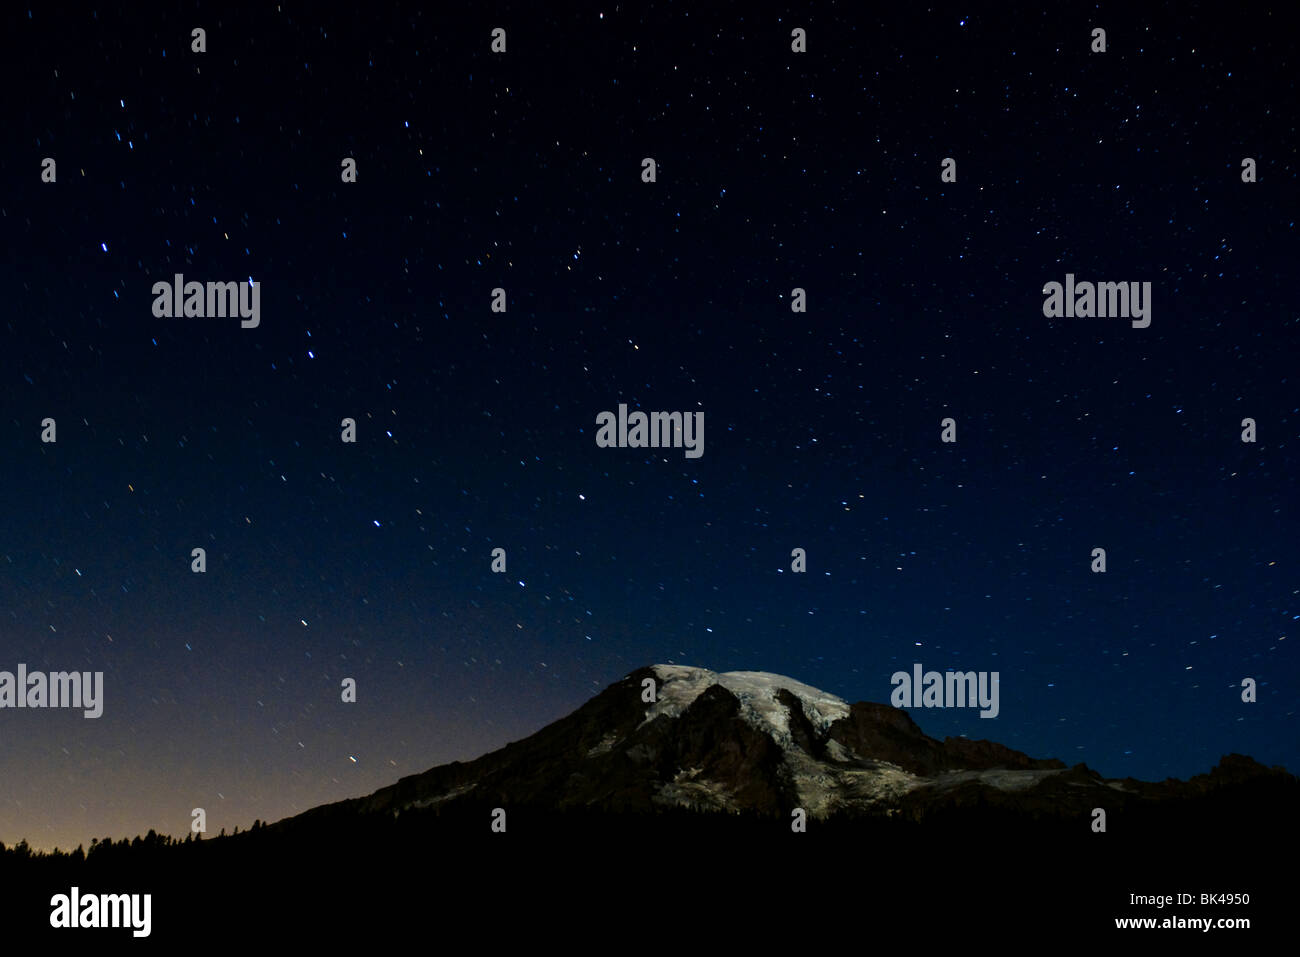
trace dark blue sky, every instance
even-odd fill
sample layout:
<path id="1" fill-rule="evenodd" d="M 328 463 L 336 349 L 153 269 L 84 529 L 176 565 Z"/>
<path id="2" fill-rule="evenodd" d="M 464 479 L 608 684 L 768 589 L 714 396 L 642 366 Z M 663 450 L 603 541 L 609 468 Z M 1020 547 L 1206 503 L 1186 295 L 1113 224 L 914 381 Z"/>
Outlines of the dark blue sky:
<path id="1" fill-rule="evenodd" d="M 1118 776 L 1190 777 L 1233 750 L 1296 770 L 1297 520 L 1295 40 L 1266 9 L 1232 18 L 1191 4 L 1136 15 L 1121 3 L 1072 12 L 1011 5 L 990 18 L 942 8 L 888 12 L 835 3 L 784 8 L 746 4 L 593 7 L 570 15 L 505 4 L 437 15 L 417 3 L 348 13 L 87 11 L 7 10 L 2 74 L 10 91 L 0 215 L 8 309 L 0 322 L 0 669 L 104 670 L 105 714 L 0 710 L 0 840 L 68 845 L 148 830 L 184 834 L 192 807 L 206 807 L 210 830 L 276 818 L 525 736 L 640 665 L 663 661 L 784 673 L 852 700 L 888 701 L 894 670 L 959 668 L 1000 672 L 1000 717 L 950 709 L 912 712 L 927 734 L 980 736 Z M 705 412 L 704 454 L 596 447 L 595 415 L 618 407 Z M 1088 281 L 1152 282 L 1152 321 L 1043 318 L 1043 285 L 1069 273 Z M 153 317 L 151 286 L 180 272 L 188 279 L 261 281 L 261 320 Z M 489 52 L 491 27 L 507 28 L 507 54 Z M 358 183 L 340 183 L 341 157 L 357 158 Z M 807 548 L 808 574 L 790 573 L 791 548 Z M 493 547 L 507 549 L 508 575 L 488 571 Z M 208 549 L 207 574 L 189 572 L 192 547 Z M 1108 52 L 1088 52 L 1092 27 L 1107 29 Z M 357 444 L 339 442 L 343 416 L 358 420 Z M 58 444 L 38 441 L 45 416 L 58 420 Z M 340 702 L 341 678 L 357 678 L 358 703 Z M 1258 703 L 1240 702 L 1241 678 L 1259 681 Z M 958 443 L 939 443 L 943 417 L 957 419 Z M 1107 549 L 1107 574 L 1088 571 L 1093 547 Z M 190 53 L 192 27 L 208 30 L 208 52 Z M 808 54 L 789 51 L 795 26 L 808 29 Z M 1258 420 L 1258 444 L 1239 441 L 1245 416 Z M 43 157 L 57 159 L 58 183 L 39 181 Z M 1258 160 L 1258 183 L 1240 182 L 1244 156 Z M 792 288 L 807 289 L 808 313 L 790 312 Z M 958 182 L 939 182 L 945 156 L 958 160 Z M 496 286 L 507 289 L 508 312 L 488 311 Z M 657 159 L 658 182 L 640 181 L 645 156 Z"/>

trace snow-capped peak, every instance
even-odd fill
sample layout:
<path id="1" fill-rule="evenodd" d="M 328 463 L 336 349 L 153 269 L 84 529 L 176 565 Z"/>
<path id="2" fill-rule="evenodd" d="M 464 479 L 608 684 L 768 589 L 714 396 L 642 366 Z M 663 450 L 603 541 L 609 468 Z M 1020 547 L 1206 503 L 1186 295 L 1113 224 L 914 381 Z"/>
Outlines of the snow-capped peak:
<path id="1" fill-rule="evenodd" d="M 800 700 L 805 716 L 816 729 L 823 731 L 838 719 L 848 716 L 850 709 L 845 700 L 783 675 L 749 671 L 718 673 L 699 667 L 658 664 L 652 668 L 659 680 L 655 703 L 646 710 L 646 722 L 664 714 L 675 718 L 711 685 L 719 684 L 739 699 L 743 717 L 753 726 L 768 733 L 785 749 L 793 747 L 786 708 L 776 699 L 777 692 L 783 688 Z"/>

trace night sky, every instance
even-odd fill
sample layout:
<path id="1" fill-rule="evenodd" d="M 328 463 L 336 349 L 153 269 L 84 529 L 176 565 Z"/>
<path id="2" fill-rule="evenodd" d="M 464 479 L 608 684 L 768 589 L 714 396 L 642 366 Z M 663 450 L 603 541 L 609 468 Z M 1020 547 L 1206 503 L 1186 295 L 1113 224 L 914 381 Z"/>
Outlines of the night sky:
<path id="1" fill-rule="evenodd" d="M 7 6 L 0 28 L 5 96 L 0 229 L 5 297 L 0 342 L 0 669 L 104 671 L 104 711 L 0 709 L 0 841 L 72 847 L 96 837 L 189 832 L 191 808 L 205 807 L 209 834 L 279 818 L 523 738 L 639 666 L 661 662 L 783 673 L 851 700 L 889 701 L 895 670 L 955 668 L 1000 672 L 1000 712 L 912 710 L 926 733 L 990 738 L 1031 754 L 1150 780 L 1204 773 L 1229 751 L 1297 770 L 1300 615 L 1296 88 L 1295 35 L 1269 7 L 1115 4 L 884 9 L 857 1 L 831 4 L 476 4 L 262 4 L 241 14 L 223 4 Z M 1044 317 L 1044 284 L 1077 279 L 1152 283 L 1151 323 Z M 704 451 L 597 447 L 596 415 L 628 408 L 704 413 Z M 154 282 L 259 281 L 261 319 L 154 317 Z M 1258 702 L 1241 702 L 1242 678 L 1258 680 Z M 1258 443 L 1241 442 L 1242 418 L 1258 422 Z M 489 569 L 495 547 L 507 549 L 507 575 Z M 207 572 L 190 571 L 192 548 L 207 549 Z M 1089 570 L 1094 547 L 1107 549 L 1106 574 Z M 342 418 L 357 420 L 356 444 L 340 441 Z M 1258 183 L 1242 183 L 1242 158 L 1256 159 Z M 807 29 L 807 53 L 791 52 L 792 29 Z M 790 571 L 794 547 L 807 549 L 807 573 Z M 356 158 L 357 182 L 341 182 L 342 158 Z M 943 158 L 957 160 L 957 182 L 940 182 Z M 1106 29 L 1107 52 L 1091 53 L 1093 27 Z M 791 312 L 793 288 L 807 290 L 807 313 Z M 357 703 L 340 701 L 345 677 L 357 679 Z M 207 52 L 191 52 L 192 28 L 206 29 Z M 45 417 L 57 420 L 57 443 L 40 441 Z M 490 310 L 493 288 L 506 289 L 507 312 Z M 958 442 L 939 441 L 950 415 Z"/>

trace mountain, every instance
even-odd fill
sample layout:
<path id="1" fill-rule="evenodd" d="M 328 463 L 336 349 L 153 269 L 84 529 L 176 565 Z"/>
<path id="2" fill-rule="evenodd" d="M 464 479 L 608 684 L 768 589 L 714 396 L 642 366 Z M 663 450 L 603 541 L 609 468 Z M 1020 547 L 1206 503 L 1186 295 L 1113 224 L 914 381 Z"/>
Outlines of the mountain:
<path id="1" fill-rule="evenodd" d="M 613 815 L 648 814 L 673 809 L 787 819 L 799 807 L 813 820 L 883 817 L 919 821 L 976 808 L 987 814 L 1000 812 L 1028 821 L 1088 822 L 1095 808 L 1123 817 L 1255 786 L 1287 784 L 1296 778 L 1238 755 L 1228 755 L 1206 776 L 1160 783 L 1106 779 L 1082 763 L 1069 767 L 1055 759 L 1036 759 L 992 741 L 949 737 L 941 741 L 925 735 L 904 710 L 873 702 L 850 703 L 791 678 L 763 672 L 715 672 L 702 668 L 660 664 L 634 671 L 568 715 L 527 738 L 468 762 L 453 762 L 401 780 L 366 797 L 314 809 L 291 820 L 298 826 L 336 815 L 393 815 L 500 808 Z M 648 683 L 653 683 L 654 701 L 646 701 Z"/>

